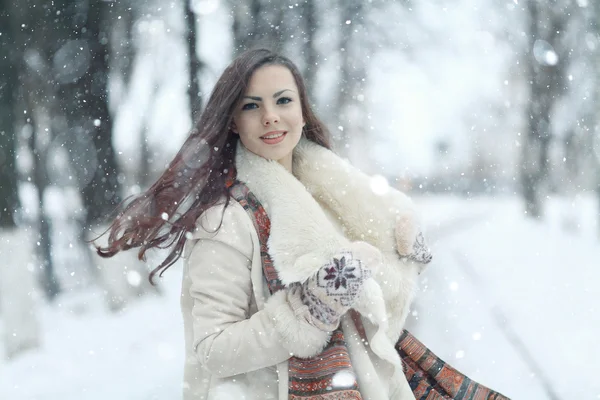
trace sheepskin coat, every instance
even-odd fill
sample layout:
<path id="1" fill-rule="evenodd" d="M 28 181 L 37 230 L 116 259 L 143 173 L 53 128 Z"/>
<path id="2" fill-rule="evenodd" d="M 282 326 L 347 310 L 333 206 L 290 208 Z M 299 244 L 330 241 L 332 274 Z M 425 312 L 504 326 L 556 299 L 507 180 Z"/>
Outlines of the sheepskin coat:
<path id="1" fill-rule="evenodd" d="M 363 400 L 405 400 L 414 398 L 402 371 L 400 359 L 393 346 L 400 335 L 415 289 L 416 277 L 424 266 L 399 257 L 396 231 L 403 218 L 412 218 L 414 206 L 406 196 L 390 188 L 386 194 L 374 194 L 370 187 L 371 179 L 328 150 L 303 138 L 294 151 L 293 175 L 276 162 L 265 160 L 249 152 L 239 142 L 236 155 L 237 178 L 244 182 L 262 203 L 271 220 L 271 231 L 268 244 L 270 255 L 284 283 L 301 281 L 315 271 L 340 242 L 362 240 L 380 249 L 385 261 L 374 276 L 373 287 L 367 288 L 361 316 L 346 314 L 341 321 Z M 185 334 L 184 400 L 243 399 L 288 399 L 288 360 L 291 356 L 310 357 L 320 353 L 331 336 L 296 317 L 304 305 L 289 303 L 285 290 L 270 295 L 263 273 L 259 238 L 251 218 L 240 204 L 231 198 L 226 209 L 223 201 L 205 212 L 197 222 L 196 228 L 184 249 L 184 266 L 181 300 Z M 311 252 L 310 262 L 299 263 L 296 251 Z M 408 242 L 414 239 L 414 232 L 408 232 Z M 335 236 L 337 242 L 328 238 Z"/>

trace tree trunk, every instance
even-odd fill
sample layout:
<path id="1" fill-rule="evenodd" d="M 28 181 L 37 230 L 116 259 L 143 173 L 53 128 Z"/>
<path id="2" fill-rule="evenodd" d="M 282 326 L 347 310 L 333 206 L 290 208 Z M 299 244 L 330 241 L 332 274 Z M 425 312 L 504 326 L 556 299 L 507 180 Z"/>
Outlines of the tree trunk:
<path id="1" fill-rule="evenodd" d="M 28 143 L 34 163 L 29 175 L 33 177 L 33 183 L 36 189 L 38 198 L 37 227 L 37 234 L 30 238 L 40 244 L 36 247 L 37 265 L 40 269 L 38 280 L 47 299 L 52 300 L 59 294 L 60 290 L 51 255 L 51 236 L 50 221 L 45 209 L 44 194 L 49 181 L 46 171 L 46 157 L 54 129 L 51 125 L 60 126 L 61 118 L 49 118 L 54 107 L 53 79 L 46 53 L 46 49 L 53 38 L 51 30 L 45 23 L 33 25 L 30 21 L 46 21 L 52 14 L 52 9 L 46 6 L 39 0 L 9 2 L 11 8 L 14 38 L 17 47 L 22 50 L 16 63 L 20 72 L 18 79 L 21 85 L 19 108 L 26 110 L 24 123 L 30 126 L 31 132 Z"/>
<path id="2" fill-rule="evenodd" d="M 249 3 L 230 2 L 233 14 L 234 55 L 239 54 L 249 49 L 261 46 L 277 51 L 282 51 L 286 41 L 288 29 L 286 25 L 283 21 L 285 14 L 285 10 L 288 6 L 288 1 L 279 2 L 278 7 L 273 7 L 272 3 L 268 0 L 249 0 Z"/>
<path id="3" fill-rule="evenodd" d="M 114 148 L 112 142 L 112 119 L 109 112 L 108 99 L 108 42 L 110 35 L 108 18 L 110 8 L 112 4 L 101 0 L 90 3 L 88 31 L 90 35 L 89 43 L 92 54 L 92 62 L 88 73 L 84 75 L 83 80 L 79 89 L 79 94 L 87 94 L 87 100 L 83 103 L 85 108 L 75 108 L 82 110 L 78 120 L 87 124 L 93 137 L 93 141 L 96 152 L 97 169 L 92 180 L 83 190 L 83 197 L 87 212 L 86 224 L 95 224 L 103 222 L 121 200 L 120 193 L 120 185 L 118 179 L 119 171 L 117 166 Z"/>
<path id="4" fill-rule="evenodd" d="M 583 217 L 581 207 L 576 206 L 580 192 L 587 189 L 595 189 L 595 174 L 598 170 L 598 166 L 594 152 L 594 139 L 598 123 L 598 93 L 599 71 L 596 64 L 599 50 L 597 22 L 595 21 L 593 9 L 583 8 L 579 10 L 585 29 L 577 29 L 574 39 L 584 44 L 591 36 L 596 41 L 595 46 L 581 46 L 573 50 L 573 57 L 577 57 L 577 63 L 580 69 L 578 85 L 589 89 L 582 99 L 573 99 L 569 101 L 575 102 L 577 111 L 572 115 L 573 123 L 568 129 L 563 137 L 563 157 L 562 168 L 557 168 L 558 172 L 563 174 L 560 180 L 560 189 L 564 194 L 561 225 L 567 231 L 577 231 L 581 225 Z"/>
<path id="5" fill-rule="evenodd" d="M 15 228 L 14 214 L 19 207 L 17 187 L 16 155 L 15 136 L 16 118 L 15 111 L 15 101 L 17 97 L 18 85 L 18 75 L 17 64 L 22 54 L 15 46 L 16 40 L 11 31 L 10 17 L 8 8 L 2 2 L 0 10 L 0 48 L 5 49 L 0 56 L 0 104 L 0 228 Z"/>
<path id="6" fill-rule="evenodd" d="M 17 123 L 15 111 L 19 80 L 18 67 L 22 60 L 22 47 L 17 44 L 16 25 L 8 4 L 3 1 L 0 5 L 0 48 L 5 50 L 0 56 L 0 100 L 0 252 L 2 259 L 0 266 L 0 315 L 4 324 L 2 340 L 7 358 L 11 359 L 21 352 L 39 346 L 39 326 L 37 321 L 34 297 L 35 293 L 34 264 L 31 258 L 32 250 L 31 238 L 26 229 L 16 225 L 15 214 L 20 205 L 18 195 L 18 189 L 16 161 L 15 130 Z"/>
<path id="7" fill-rule="evenodd" d="M 301 10 L 304 29 L 303 53 L 305 61 L 305 66 L 303 74 L 307 89 L 310 98 L 314 98 L 315 93 L 314 92 L 316 82 L 318 67 L 318 54 L 315 45 L 315 33 L 318 28 L 318 19 L 314 0 L 305 0 L 301 7 Z"/>
<path id="8" fill-rule="evenodd" d="M 136 15 L 139 14 L 139 4 L 132 0 L 122 0 L 114 3 L 111 9 L 112 21 L 112 28 L 110 38 L 110 59 L 109 64 L 113 81 L 111 95 L 111 111 L 120 106 L 121 102 L 125 96 L 131 80 L 133 61 L 135 53 L 133 43 L 133 29 Z M 116 14 L 119 18 L 114 18 Z"/>
<path id="9" fill-rule="evenodd" d="M 68 143 L 74 169 L 76 170 L 86 212 L 85 224 L 89 226 L 101 223 L 109 216 L 120 201 L 120 185 L 118 179 L 118 170 L 112 142 L 112 120 L 109 112 L 107 91 L 110 27 L 108 19 L 113 3 L 97 0 L 88 1 L 70 1 L 60 14 L 59 24 L 73 28 L 63 31 L 64 36 L 59 39 L 60 46 L 53 56 L 55 66 L 68 62 L 72 67 L 57 71 L 58 89 L 58 99 L 67 119 L 68 131 Z"/>
<path id="10" fill-rule="evenodd" d="M 197 44 L 198 42 L 196 24 L 197 20 L 196 16 L 192 10 L 189 1 L 186 1 L 185 10 L 185 15 L 188 55 L 188 64 L 190 79 L 188 89 L 188 95 L 190 104 L 191 118 L 194 124 L 199 118 L 202 107 L 202 99 L 199 82 L 199 75 L 202 65 L 197 54 Z"/>
<path id="11" fill-rule="evenodd" d="M 52 255 L 52 242 L 51 238 L 52 232 L 50 218 L 47 214 L 45 204 L 44 196 L 49 183 L 45 168 L 48 149 L 38 137 L 40 130 L 35 120 L 35 105 L 31 93 L 35 93 L 35 90 L 26 90 L 34 88 L 34 82 L 27 78 L 23 78 L 26 93 L 24 94 L 26 107 L 30 116 L 28 122 L 32 128 L 32 134 L 29 141 L 29 146 L 30 150 L 34 156 L 33 174 L 33 181 L 36 188 L 38 200 L 37 227 L 38 229 L 36 241 L 39 245 L 37 251 L 42 273 L 38 278 L 41 287 L 47 299 L 51 301 L 61 292 L 60 284 L 56 275 Z"/>
<path id="12" fill-rule="evenodd" d="M 235 0 L 230 0 L 229 4 L 232 10 L 233 18 L 232 29 L 234 38 L 233 42 L 234 50 L 234 56 L 238 55 L 248 49 L 251 38 L 254 32 L 252 16 L 256 14 L 260 8 L 259 0 L 250 0 L 250 5 L 245 2 L 239 2 Z"/>
<path id="13" fill-rule="evenodd" d="M 597 2 L 592 2 L 588 5 L 591 7 L 590 29 L 590 33 L 594 35 L 596 42 L 596 46 L 593 51 L 590 58 L 591 69 L 594 77 L 594 86 L 593 86 L 591 103 L 593 107 L 589 109 L 589 125 L 590 135 L 588 145 L 591 149 L 592 155 L 591 159 L 595 172 L 595 188 L 597 199 L 597 217 L 598 237 L 600 240 L 600 111 L 597 106 L 600 96 L 600 4 Z"/>
<path id="14" fill-rule="evenodd" d="M 151 153 L 150 147 L 148 141 L 148 128 L 145 122 L 141 129 L 140 136 L 140 144 L 139 142 L 140 155 L 138 167 L 137 174 L 136 184 L 143 188 L 147 188 L 151 183 L 151 173 L 150 168 L 153 157 Z"/>
<path id="15" fill-rule="evenodd" d="M 552 137 L 551 130 L 551 111 L 565 86 L 564 79 L 564 71 L 568 60 L 567 51 L 562 52 L 560 40 L 568 17 L 565 13 L 557 13 L 548 7 L 542 8 L 537 1 L 529 1 L 527 5 L 529 19 L 528 23 L 529 53 L 526 64 L 527 72 L 527 80 L 530 84 L 530 99 L 527 106 L 528 128 L 524 138 L 520 171 L 523 196 L 527 215 L 534 218 L 540 218 L 543 213 L 543 207 L 542 200 L 549 176 L 549 149 Z M 551 55 L 558 56 L 558 60 L 553 60 Z M 552 49 L 545 49 L 549 43 Z"/>
<path id="16" fill-rule="evenodd" d="M 334 115 L 340 116 L 335 126 L 341 126 L 342 130 L 333 130 L 333 138 L 336 143 L 336 148 L 341 156 L 353 158 L 351 139 L 358 140 L 368 133 L 365 129 L 366 123 L 365 106 L 361 103 L 364 99 L 364 91 L 366 76 L 366 61 L 368 57 L 361 48 L 357 32 L 363 28 L 364 17 L 363 13 L 364 9 L 363 2 L 359 0 L 341 1 L 340 8 L 340 24 L 341 28 L 339 45 L 340 57 L 340 72 L 338 90 L 338 96 L 336 101 Z M 354 146 L 359 149 L 364 161 L 366 161 L 363 146 Z"/>

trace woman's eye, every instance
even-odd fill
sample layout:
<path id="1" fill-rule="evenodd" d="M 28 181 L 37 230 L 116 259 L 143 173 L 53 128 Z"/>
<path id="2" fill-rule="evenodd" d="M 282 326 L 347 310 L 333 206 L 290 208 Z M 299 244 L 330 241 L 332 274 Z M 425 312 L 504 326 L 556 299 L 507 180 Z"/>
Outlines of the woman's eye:
<path id="1" fill-rule="evenodd" d="M 277 104 L 286 104 L 292 101 L 292 99 L 288 97 L 282 97 L 277 100 Z"/>
<path id="2" fill-rule="evenodd" d="M 259 106 L 255 103 L 248 103 L 244 105 L 243 104 L 242 110 L 248 110 L 257 108 Z"/>

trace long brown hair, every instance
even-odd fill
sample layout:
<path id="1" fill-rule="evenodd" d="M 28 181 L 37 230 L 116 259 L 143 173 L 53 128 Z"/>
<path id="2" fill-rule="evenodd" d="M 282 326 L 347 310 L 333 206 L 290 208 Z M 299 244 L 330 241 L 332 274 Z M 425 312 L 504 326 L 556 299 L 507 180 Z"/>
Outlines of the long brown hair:
<path id="1" fill-rule="evenodd" d="M 201 214 L 225 197 L 225 208 L 229 203 L 229 197 L 225 182 L 228 174 L 234 167 L 236 143 L 239 137 L 230 130 L 234 111 L 241 101 L 251 77 L 255 70 L 265 65 L 281 65 L 287 67 L 293 75 L 299 91 L 305 125 L 302 132 L 308 139 L 330 149 L 330 136 L 325 126 L 312 111 L 303 79 L 297 67 L 288 58 L 266 49 L 254 49 L 241 54 L 227 67 L 215 85 L 207 104 L 198 121 L 179 151 L 165 171 L 149 189 L 121 205 L 122 209 L 109 227 L 108 243 L 106 247 L 96 246 L 97 254 L 103 257 L 110 257 L 121 251 L 139 247 L 138 258 L 144 261 L 146 250 L 153 248 L 172 248 L 167 257 L 148 275 L 152 285 L 154 275 L 160 271 L 160 275 L 180 258 L 188 233 L 193 231 L 197 220 Z"/>

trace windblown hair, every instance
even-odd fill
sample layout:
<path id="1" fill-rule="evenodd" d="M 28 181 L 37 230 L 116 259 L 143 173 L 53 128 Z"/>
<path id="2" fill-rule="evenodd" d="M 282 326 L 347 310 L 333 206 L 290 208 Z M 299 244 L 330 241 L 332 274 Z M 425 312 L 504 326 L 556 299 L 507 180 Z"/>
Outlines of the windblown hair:
<path id="1" fill-rule="evenodd" d="M 298 87 L 305 125 L 302 131 L 306 138 L 326 148 L 330 148 L 330 136 L 325 126 L 312 111 L 303 79 L 298 69 L 288 58 L 266 49 L 254 49 L 241 54 L 227 67 L 215 85 L 207 104 L 198 121 L 179 151 L 165 171 L 151 187 L 131 200 L 122 202 L 121 209 L 109 228 L 107 247 L 96 246 L 97 254 L 103 257 L 110 257 L 124 250 L 139 248 L 138 258 L 144 261 L 147 250 L 154 248 L 171 248 L 170 254 L 148 275 L 152 285 L 154 275 L 160 271 L 160 275 L 181 257 L 188 233 L 193 231 L 200 215 L 225 197 L 225 208 L 229 203 L 229 194 L 226 185 L 226 178 L 235 165 L 235 150 L 239 137 L 230 130 L 234 112 L 246 91 L 250 79 L 255 70 L 266 65 L 281 65 L 289 69 Z"/>

